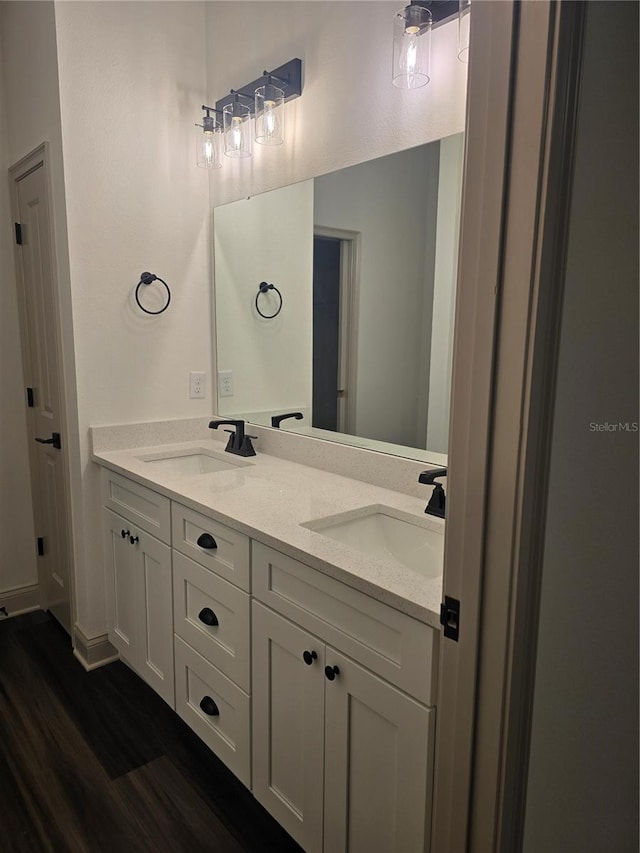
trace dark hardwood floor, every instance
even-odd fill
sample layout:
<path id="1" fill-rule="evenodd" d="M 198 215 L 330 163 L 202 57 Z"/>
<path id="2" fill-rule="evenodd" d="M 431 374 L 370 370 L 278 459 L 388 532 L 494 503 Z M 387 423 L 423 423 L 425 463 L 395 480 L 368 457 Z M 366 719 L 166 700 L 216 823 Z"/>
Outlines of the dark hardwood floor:
<path id="1" fill-rule="evenodd" d="M 168 706 L 120 661 L 87 674 L 72 654 L 69 639 L 49 615 L 39 612 L 0 621 L 0 851 L 55 851 L 127 853 L 137 851 L 218 851 L 222 853 L 301 853 L 301 849 Z"/>

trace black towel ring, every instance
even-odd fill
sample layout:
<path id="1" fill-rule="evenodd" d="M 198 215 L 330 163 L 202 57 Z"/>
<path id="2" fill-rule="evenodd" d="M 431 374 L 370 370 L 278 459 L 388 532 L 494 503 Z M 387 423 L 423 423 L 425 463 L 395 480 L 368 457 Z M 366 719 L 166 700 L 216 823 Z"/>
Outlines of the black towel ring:
<path id="1" fill-rule="evenodd" d="M 140 280 L 135 291 L 135 299 L 137 304 L 142 311 L 151 315 L 157 315 L 163 313 L 169 306 L 171 299 L 171 293 L 169 287 L 165 281 L 156 275 L 149 272 L 143 272 L 140 276 Z M 155 281 L 159 281 L 165 287 L 167 294 L 167 300 L 164 306 L 159 311 L 153 311 L 149 310 L 142 305 L 139 298 L 139 292 L 142 285 L 149 285 Z"/>
<path id="2" fill-rule="evenodd" d="M 259 289 L 255 299 L 255 307 L 258 314 L 265 319 L 273 319 L 279 314 L 282 309 L 283 301 L 282 295 L 278 288 L 264 281 L 259 284 Z M 276 311 L 272 314 L 264 314 L 260 309 L 258 302 L 260 295 L 267 293 L 270 290 L 274 290 L 279 298 L 279 305 Z"/>

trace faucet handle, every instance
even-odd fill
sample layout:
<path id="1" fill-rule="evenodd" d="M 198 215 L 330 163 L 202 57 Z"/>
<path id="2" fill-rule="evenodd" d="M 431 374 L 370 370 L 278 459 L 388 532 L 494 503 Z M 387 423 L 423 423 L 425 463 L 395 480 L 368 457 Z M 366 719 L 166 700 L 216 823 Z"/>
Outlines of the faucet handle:
<path id="1" fill-rule="evenodd" d="M 256 455 L 255 449 L 253 447 L 252 443 L 252 439 L 258 440 L 258 437 L 253 435 L 249 435 L 245 433 L 242 441 L 237 450 L 238 454 L 245 457 L 254 456 Z"/>
<path id="2" fill-rule="evenodd" d="M 419 483 L 427 485 L 435 485 L 435 479 L 442 477 L 447 476 L 447 468 L 436 468 L 434 469 L 426 470 L 419 475 L 418 480 Z"/>
<path id="3" fill-rule="evenodd" d="M 446 498 L 443 484 L 434 482 L 436 479 L 447 475 L 447 468 L 437 468 L 422 472 L 418 478 L 418 482 L 422 484 L 434 486 L 430 499 L 425 509 L 425 513 L 444 519 L 445 515 Z"/>

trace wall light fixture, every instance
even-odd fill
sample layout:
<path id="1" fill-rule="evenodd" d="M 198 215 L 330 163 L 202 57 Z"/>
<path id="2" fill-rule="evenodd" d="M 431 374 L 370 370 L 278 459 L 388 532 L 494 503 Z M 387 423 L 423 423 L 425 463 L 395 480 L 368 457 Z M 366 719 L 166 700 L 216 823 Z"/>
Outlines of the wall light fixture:
<path id="1" fill-rule="evenodd" d="M 293 59 L 271 71 L 264 70 L 261 76 L 238 89 L 231 89 L 229 94 L 218 100 L 213 107 L 202 106 L 205 113 L 197 138 L 197 164 L 206 168 L 213 168 L 221 165 L 220 148 L 224 138 L 224 155 L 234 158 L 250 157 L 252 153 L 251 119 L 255 117 L 253 137 L 257 143 L 268 146 L 275 146 L 284 143 L 284 103 L 302 94 L 302 60 Z"/>
<path id="2" fill-rule="evenodd" d="M 457 17 L 459 21 L 459 42 L 458 57 L 465 62 L 468 49 L 469 15 L 471 0 L 412 0 L 409 4 L 398 12 L 394 18 L 392 82 L 397 88 L 414 89 L 425 86 L 431 78 L 430 66 L 431 38 L 432 29 Z M 466 54 L 464 43 L 466 32 Z"/>
<path id="3" fill-rule="evenodd" d="M 211 115 L 214 109 L 203 105 L 202 109 L 205 113 L 202 120 L 202 124 L 196 124 L 196 162 L 198 167 L 210 169 L 221 167 L 221 150 L 222 128 L 215 115 Z"/>
<path id="4" fill-rule="evenodd" d="M 394 19 L 393 65 L 392 82 L 397 88 L 413 89 L 423 87 L 430 81 L 430 65 L 432 14 L 427 5 L 419 0 L 412 0 L 411 4 L 398 12 Z"/>
<path id="5" fill-rule="evenodd" d="M 252 141 L 250 121 L 251 117 L 251 110 L 248 105 L 240 102 L 239 98 L 242 97 L 242 93 L 234 93 L 234 100 L 224 105 L 222 110 L 224 134 L 224 155 L 234 158 L 250 157 L 252 153 Z"/>

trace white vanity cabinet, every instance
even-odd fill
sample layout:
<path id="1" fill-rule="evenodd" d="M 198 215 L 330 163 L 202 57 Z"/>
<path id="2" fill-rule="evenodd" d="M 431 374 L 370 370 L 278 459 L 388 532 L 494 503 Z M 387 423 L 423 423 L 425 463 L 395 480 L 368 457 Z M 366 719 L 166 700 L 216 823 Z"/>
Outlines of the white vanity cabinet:
<path id="1" fill-rule="evenodd" d="M 425 703 L 434 701 L 434 665 L 437 635 L 432 629 L 261 544 L 253 543 L 254 596 L 252 608 L 253 728 L 253 793 L 308 853 L 383 853 L 390 851 L 421 853 L 428 849 L 435 709 Z M 409 689 L 410 696 L 379 675 L 382 670 Z"/>
<path id="2" fill-rule="evenodd" d="M 108 627 L 109 639 L 122 656 L 173 708 L 308 853 L 428 853 L 433 767 L 438 632 L 383 602 L 115 472 L 103 468 L 102 476 Z"/>
<path id="3" fill-rule="evenodd" d="M 250 545 L 248 537 L 175 502 L 172 506 L 173 575 L 175 656 L 176 711 L 247 787 L 251 787 L 250 615 Z"/>
<path id="4" fill-rule="evenodd" d="M 171 551 L 168 544 L 170 533 L 170 509 L 168 499 L 103 468 L 103 525 L 108 634 L 110 642 L 138 673 L 170 706 L 174 708 L 174 679 L 172 626 L 173 616 L 171 570 Z M 150 535 L 152 529 L 157 535 Z"/>

